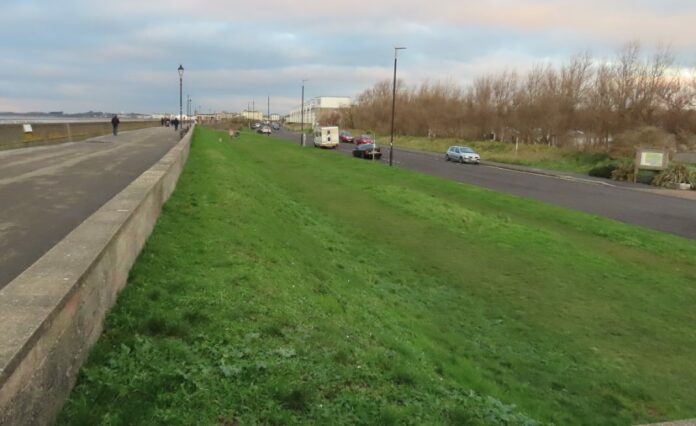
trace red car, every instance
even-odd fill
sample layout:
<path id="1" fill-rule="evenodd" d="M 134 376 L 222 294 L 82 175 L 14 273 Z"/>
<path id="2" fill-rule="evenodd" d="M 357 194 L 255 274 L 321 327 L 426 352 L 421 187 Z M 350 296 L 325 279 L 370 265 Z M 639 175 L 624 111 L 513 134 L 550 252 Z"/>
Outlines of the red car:
<path id="1" fill-rule="evenodd" d="M 369 144 L 373 144 L 374 142 L 372 138 L 371 139 L 369 135 L 361 135 L 360 137 L 356 138 L 355 139 L 355 143 L 356 145 Z"/>
<path id="2" fill-rule="evenodd" d="M 339 137 L 340 142 L 348 143 L 352 143 L 354 142 L 354 138 L 352 134 L 350 132 L 346 131 L 341 131 Z"/>

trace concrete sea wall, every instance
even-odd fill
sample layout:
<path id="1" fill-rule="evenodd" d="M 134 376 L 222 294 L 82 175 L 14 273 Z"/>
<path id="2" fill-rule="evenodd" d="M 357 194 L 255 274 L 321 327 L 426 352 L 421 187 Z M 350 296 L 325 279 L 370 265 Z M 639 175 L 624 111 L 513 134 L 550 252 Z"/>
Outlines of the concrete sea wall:
<path id="1" fill-rule="evenodd" d="M 158 162 L 86 220 L 24 272 L 0 291 L 0 425 L 45 425 L 53 422 L 74 384 L 78 370 L 85 360 L 91 347 L 100 336 L 105 316 L 116 300 L 120 290 L 125 286 L 130 269 L 154 227 L 163 205 L 172 193 L 187 160 L 193 131 L 191 131 Z"/>
<path id="2" fill-rule="evenodd" d="M 22 124 L 0 124 L 0 150 L 35 146 L 83 140 L 112 133 L 110 121 L 103 122 L 46 123 L 32 124 L 32 133 L 24 133 Z M 141 129 L 160 125 L 160 120 L 145 120 L 143 121 L 120 121 L 119 131 L 125 131 Z"/>

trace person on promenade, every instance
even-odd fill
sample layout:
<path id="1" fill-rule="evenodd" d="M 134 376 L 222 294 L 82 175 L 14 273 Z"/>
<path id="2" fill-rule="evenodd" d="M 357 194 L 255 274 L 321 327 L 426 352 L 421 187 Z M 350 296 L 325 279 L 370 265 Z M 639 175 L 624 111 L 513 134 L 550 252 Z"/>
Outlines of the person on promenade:
<path id="1" fill-rule="evenodd" d="M 173 127 L 174 125 L 174 130 L 176 131 L 178 130 L 179 122 L 178 118 L 175 117 L 172 121 Z"/>
<path id="2" fill-rule="evenodd" d="M 114 115 L 111 120 L 113 135 L 116 136 L 118 132 L 118 127 L 120 123 L 120 121 L 117 115 Z"/>

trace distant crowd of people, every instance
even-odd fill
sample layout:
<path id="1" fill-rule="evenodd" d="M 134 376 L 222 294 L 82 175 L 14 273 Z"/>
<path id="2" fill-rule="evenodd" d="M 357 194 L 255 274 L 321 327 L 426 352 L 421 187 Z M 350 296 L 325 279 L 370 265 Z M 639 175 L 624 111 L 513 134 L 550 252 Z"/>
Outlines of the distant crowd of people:
<path id="1" fill-rule="evenodd" d="M 181 123 L 177 117 L 172 118 L 166 117 L 161 117 L 161 126 L 166 127 L 174 127 L 174 130 L 177 131 Z M 118 127 L 120 123 L 120 119 L 117 115 L 113 115 L 111 121 L 113 134 L 115 137 L 118 133 Z"/>
<path id="2" fill-rule="evenodd" d="M 162 117 L 161 120 L 161 125 L 165 127 L 168 127 L 173 126 L 175 131 L 178 130 L 180 123 L 179 119 L 175 116 L 172 120 L 168 117 Z"/>

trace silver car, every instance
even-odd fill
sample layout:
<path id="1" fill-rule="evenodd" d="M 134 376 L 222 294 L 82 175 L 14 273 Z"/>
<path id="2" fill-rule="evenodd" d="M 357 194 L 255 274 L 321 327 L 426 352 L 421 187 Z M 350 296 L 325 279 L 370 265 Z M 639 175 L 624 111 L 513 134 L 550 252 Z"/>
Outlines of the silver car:
<path id="1" fill-rule="evenodd" d="M 469 147 L 465 146 L 451 146 L 447 151 L 444 158 L 448 161 L 456 161 L 462 163 L 480 164 L 480 156 L 474 150 Z"/>

